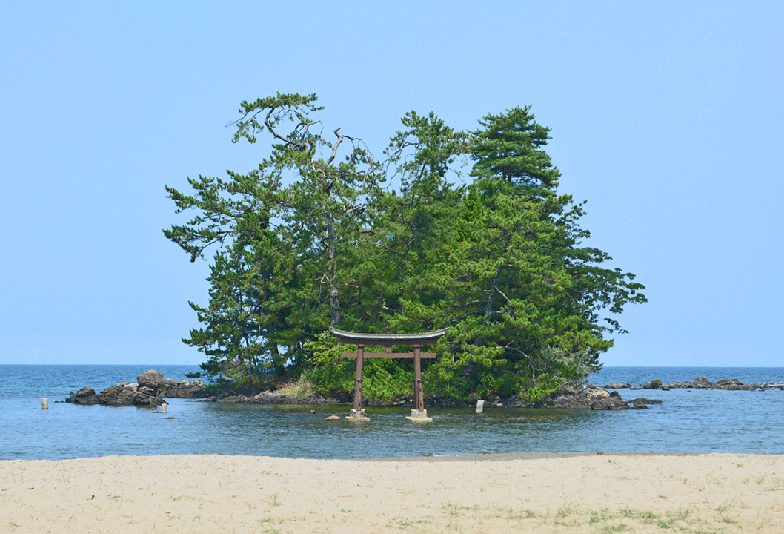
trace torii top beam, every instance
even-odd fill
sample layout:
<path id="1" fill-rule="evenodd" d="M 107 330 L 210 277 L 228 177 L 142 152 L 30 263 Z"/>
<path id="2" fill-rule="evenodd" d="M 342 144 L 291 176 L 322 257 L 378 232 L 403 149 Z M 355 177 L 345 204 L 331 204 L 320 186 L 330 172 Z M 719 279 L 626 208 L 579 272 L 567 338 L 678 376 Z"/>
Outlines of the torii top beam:
<path id="1" fill-rule="evenodd" d="M 412 334 L 380 334 L 358 333 L 343 331 L 329 326 L 330 333 L 344 343 L 348 343 L 358 345 L 390 346 L 397 345 L 407 345 L 414 346 L 434 344 L 448 331 L 444 329 L 432 332 Z"/>

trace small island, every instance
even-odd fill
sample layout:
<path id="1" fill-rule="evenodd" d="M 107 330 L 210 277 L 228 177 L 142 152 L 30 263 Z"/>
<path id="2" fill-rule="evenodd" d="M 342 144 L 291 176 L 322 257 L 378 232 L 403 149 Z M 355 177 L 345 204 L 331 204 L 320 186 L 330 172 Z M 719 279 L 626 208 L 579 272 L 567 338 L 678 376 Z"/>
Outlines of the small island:
<path id="1" fill-rule="evenodd" d="M 167 398 L 179 398 L 200 399 L 210 402 L 237 403 L 267 405 L 295 405 L 312 407 L 341 406 L 351 406 L 352 398 L 349 394 L 326 395 L 287 386 L 279 390 L 254 390 L 248 387 L 224 386 L 212 386 L 202 383 L 200 379 L 178 381 L 164 378 L 160 371 L 152 369 L 138 375 L 136 383 L 120 382 L 98 393 L 92 388 L 85 386 L 70 395 L 64 402 L 83 405 L 155 407 L 162 405 Z M 559 410 L 604 410 L 645 409 L 648 405 L 662 402 L 643 398 L 624 400 L 616 391 L 610 392 L 591 383 L 583 387 L 577 387 L 553 393 L 544 398 L 533 401 L 518 397 L 503 398 L 491 396 L 483 406 L 490 408 L 552 409 Z M 480 399 L 458 399 L 435 394 L 428 394 L 423 397 L 425 407 L 450 408 L 463 408 L 475 406 Z M 416 405 L 413 395 L 397 395 L 387 399 L 377 399 L 363 398 L 363 406 L 412 408 Z"/>
<path id="2" fill-rule="evenodd" d="M 614 346 L 613 336 L 626 333 L 618 319 L 627 306 L 648 302 L 635 275 L 612 264 L 610 254 L 587 244 L 591 232 L 580 226 L 584 206 L 559 188 L 560 172 L 546 151 L 551 129 L 538 123 L 530 106 L 517 106 L 479 118 L 475 130 L 457 131 L 433 113 L 408 112 L 401 118 L 401 130 L 391 134 L 388 145 L 371 150 L 355 133 L 323 126 L 316 94 L 282 93 L 241 103 L 239 115 L 232 124 L 235 142 L 265 143 L 258 169 L 246 174 L 231 171 L 223 178 L 203 176 L 189 180 L 190 190 L 165 187 L 177 213 L 188 212 L 190 217 L 163 230 L 165 237 L 182 249 L 193 262 L 204 258 L 210 265 L 208 302 L 190 304 L 199 323 L 183 341 L 207 356 L 201 367 L 206 379 L 226 380 L 239 387 L 234 398 L 265 402 L 281 399 L 274 393 L 296 386 L 329 400 L 356 390 L 354 363 L 341 356 L 358 349 L 349 343 L 340 348 L 329 332 L 336 330 L 391 335 L 446 331 L 429 350 L 434 355 L 417 370 L 407 359 L 368 359 L 362 374 L 362 395 L 375 401 L 407 403 L 413 375 L 420 376 L 430 403 L 453 402 L 445 399 L 500 399 L 512 406 L 624 407 L 630 404 L 615 396 L 594 397 L 583 381 L 600 367 L 600 356 Z M 388 349 L 401 354 L 405 347 L 376 347 L 364 346 L 366 357 Z"/>

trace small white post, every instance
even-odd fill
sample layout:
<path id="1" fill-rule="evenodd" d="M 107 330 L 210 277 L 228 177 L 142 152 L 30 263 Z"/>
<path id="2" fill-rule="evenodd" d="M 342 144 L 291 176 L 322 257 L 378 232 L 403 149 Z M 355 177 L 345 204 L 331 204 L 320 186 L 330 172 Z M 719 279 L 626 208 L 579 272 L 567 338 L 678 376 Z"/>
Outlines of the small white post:
<path id="1" fill-rule="evenodd" d="M 476 413 L 482 413 L 485 400 L 477 400 L 476 409 Z"/>
<path id="2" fill-rule="evenodd" d="M 163 414 L 167 414 L 167 410 L 168 404 L 164 401 L 162 405 L 161 404 Z"/>
<path id="3" fill-rule="evenodd" d="M 41 402 L 42 408 L 43 410 L 47 410 L 49 408 L 48 405 L 48 399 L 46 398 L 41 398 Z"/>

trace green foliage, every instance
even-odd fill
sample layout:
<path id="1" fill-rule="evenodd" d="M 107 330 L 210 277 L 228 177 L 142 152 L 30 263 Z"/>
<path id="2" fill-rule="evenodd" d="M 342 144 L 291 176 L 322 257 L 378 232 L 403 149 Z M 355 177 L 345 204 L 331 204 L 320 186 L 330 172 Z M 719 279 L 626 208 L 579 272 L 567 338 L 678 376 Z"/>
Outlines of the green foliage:
<path id="1" fill-rule="evenodd" d="M 532 402 L 536 401 L 562 390 L 563 384 L 564 382 L 562 377 L 556 376 L 550 376 L 549 374 L 545 373 L 533 380 L 530 386 L 525 389 L 524 398 L 528 401 Z"/>
<path id="2" fill-rule="evenodd" d="M 411 365 L 406 366 L 395 360 L 374 358 L 364 360 L 363 379 L 363 396 L 370 398 L 390 400 L 394 395 L 411 395 L 413 390 L 413 369 Z"/>
<path id="3" fill-rule="evenodd" d="M 307 376 L 314 386 L 315 390 L 321 393 L 353 392 L 356 361 L 352 358 L 341 358 L 342 353 L 356 351 L 357 347 L 349 344 L 343 345 L 339 344 L 325 331 L 315 340 L 307 343 L 307 349 L 311 351 L 310 363 L 311 367 L 307 372 Z M 366 358 L 363 363 L 363 393 L 367 398 L 390 399 L 395 395 L 411 394 L 413 380 L 413 369 L 411 365 L 392 359 L 378 358 Z M 380 347 L 365 347 L 365 353 L 379 353 L 385 350 Z"/>
<path id="4" fill-rule="evenodd" d="M 305 349 L 311 354 L 309 361 L 310 367 L 307 372 L 307 376 L 312 383 L 315 390 L 320 393 L 343 392 L 347 393 L 353 391 L 354 367 L 354 362 L 341 357 L 342 353 L 356 350 L 356 346 L 350 345 L 339 345 L 326 330 L 320 334 L 316 339 L 306 342 Z"/>
<path id="5" fill-rule="evenodd" d="M 478 395 L 523 395 L 532 400 L 577 383 L 599 364 L 599 355 L 613 346 L 612 334 L 625 332 L 616 319 L 626 305 L 647 301 L 632 274 L 604 266 L 612 259 L 604 251 L 581 245 L 591 234 L 579 226 L 584 207 L 556 191 L 560 174 L 544 150 L 551 131 L 537 123 L 528 106 L 484 117 L 477 132 L 456 132 L 431 112 L 426 117 L 410 111 L 402 120 L 403 129 L 392 137 L 383 161 L 376 161 L 360 140 L 334 130 L 329 139 L 317 115 L 316 95 L 282 94 L 242 104 L 233 141 L 258 142 L 262 134 L 271 138 L 271 155 L 247 175 L 229 172 L 227 178 L 191 178 L 192 196 L 166 187 L 179 212 L 195 211 L 193 219 L 164 231 L 166 237 L 181 246 L 193 261 L 212 251 L 209 305 L 191 304 L 201 325 L 184 341 L 206 354 L 205 374 L 247 384 L 305 376 L 319 392 L 353 392 L 354 362 L 339 355 L 352 348 L 338 345 L 325 332 L 328 325 L 361 332 L 416 332 L 450 328 L 434 349 L 439 359 L 422 364 L 427 391 L 462 398 Z M 364 389 L 367 396 L 385 398 L 412 390 L 412 364 L 405 360 L 369 359 L 365 362 Z M 469 182 L 463 180 L 461 168 L 473 161 Z M 401 185 L 394 190 L 385 181 Z"/>
<path id="6" fill-rule="evenodd" d="M 515 107 L 500 115 L 488 115 L 478 122 L 483 127 L 475 132 L 476 140 L 471 154 L 476 163 L 471 175 L 481 178 L 500 178 L 504 180 L 529 187 L 541 187 L 545 189 L 553 189 L 558 186 L 559 171 L 551 163 L 550 157 L 542 148 L 550 137 L 550 129 L 537 124 L 534 116 L 530 112 L 530 105 L 523 108 Z"/>

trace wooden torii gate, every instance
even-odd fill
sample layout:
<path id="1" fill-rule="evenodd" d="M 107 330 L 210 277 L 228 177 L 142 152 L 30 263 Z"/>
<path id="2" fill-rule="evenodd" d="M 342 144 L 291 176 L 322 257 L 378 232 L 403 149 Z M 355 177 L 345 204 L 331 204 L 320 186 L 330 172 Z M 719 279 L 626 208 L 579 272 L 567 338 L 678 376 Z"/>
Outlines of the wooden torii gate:
<path id="1" fill-rule="evenodd" d="M 341 355 L 345 358 L 356 358 L 355 395 L 351 414 L 347 419 L 358 420 L 368 420 L 362 407 L 362 382 L 363 362 L 364 358 L 413 358 L 415 375 L 414 384 L 414 408 L 409 419 L 416 422 L 429 421 L 423 402 L 423 386 L 421 374 L 421 358 L 435 358 L 437 354 L 420 352 L 420 346 L 433 344 L 446 333 L 447 329 L 427 333 L 409 334 L 373 334 L 348 332 L 329 327 L 330 333 L 342 343 L 356 344 L 357 352 L 345 352 Z M 413 347 L 413 352 L 399 353 L 392 353 L 392 346 L 407 345 Z M 364 348 L 368 345 L 386 347 L 386 352 L 382 353 L 365 352 Z"/>

